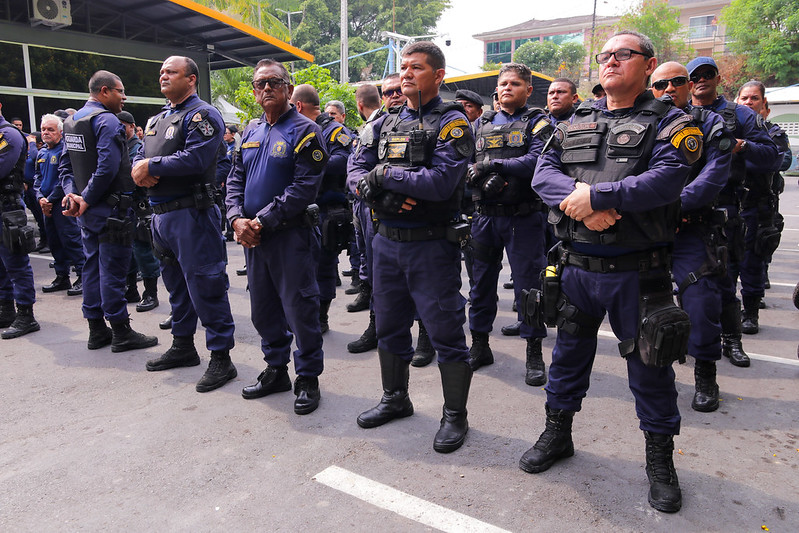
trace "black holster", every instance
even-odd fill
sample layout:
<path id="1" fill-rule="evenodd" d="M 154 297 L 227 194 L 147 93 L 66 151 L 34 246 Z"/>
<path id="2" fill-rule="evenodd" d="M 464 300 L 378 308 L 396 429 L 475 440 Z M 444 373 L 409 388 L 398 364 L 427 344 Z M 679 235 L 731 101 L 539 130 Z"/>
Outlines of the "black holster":
<path id="1" fill-rule="evenodd" d="M 132 245 L 134 230 L 133 224 L 130 218 L 126 218 L 122 219 L 114 217 L 109 217 L 106 221 L 106 225 L 99 237 L 99 242 L 109 244 L 115 244 L 123 246 L 128 246 Z"/>
<path id="2" fill-rule="evenodd" d="M 322 223 L 321 231 L 322 243 L 323 248 L 333 253 L 337 254 L 344 250 L 348 249 L 350 243 L 353 235 L 353 216 L 351 212 L 347 207 L 335 206 L 327 209 L 325 220 Z"/>
<path id="3" fill-rule="evenodd" d="M 33 251 L 36 247 L 34 228 L 27 225 L 27 216 L 24 210 L 20 209 L 2 212 L 2 241 L 5 246 L 12 254 L 19 255 L 26 255 Z"/>
<path id="4" fill-rule="evenodd" d="M 639 356 L 644 364 L 651 367 L 666 367 L 677 361 L 684 364 L 691 326 L 688 314 L 674 303 L 670 276 L 666 273 L 658 277 L 640 275 L 640 299 L 639 303 L 640 323 L 636 346 Z M 623 356 L 626 355 L 628 342 L 621 342 L 620 347 Z"/>

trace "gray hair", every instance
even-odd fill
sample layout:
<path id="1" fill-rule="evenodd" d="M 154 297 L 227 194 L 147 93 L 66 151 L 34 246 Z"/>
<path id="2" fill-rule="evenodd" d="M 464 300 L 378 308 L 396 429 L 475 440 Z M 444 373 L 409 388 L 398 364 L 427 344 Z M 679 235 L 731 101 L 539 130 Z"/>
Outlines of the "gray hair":
<path id="1" fill-rule="evenodd" d="M 52 114 L 44 114 L 41 118 L 40 124 L 42 124 L 46 121 L 55 121 L 57 124 L 57 128 L 59 132 L 63 131 L 63 122 L 61 118 L 56 115 Z"/>
<path id="2" fill-rule="evenodd" d="M 345 115 L 346 113 L 346 108 L 344 104 L 340 101 L 336 100 L 331 100 L 325 104 L 325 109 L 329 107 L 335 107 L 338 111 L 340 114 Z"/>

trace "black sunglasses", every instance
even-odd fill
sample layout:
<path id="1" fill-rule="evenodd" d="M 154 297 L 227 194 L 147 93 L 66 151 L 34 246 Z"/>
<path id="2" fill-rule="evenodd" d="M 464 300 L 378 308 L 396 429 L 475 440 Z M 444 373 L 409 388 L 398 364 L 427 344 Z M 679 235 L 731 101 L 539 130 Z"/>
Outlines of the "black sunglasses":
<path id="1" fill-rule="evenodd" d="M 288 82 L 281 78 L 268 78 L 266 79 L 261 79 L 253 80 L 252 83 L 253 88 L 258 90 L 262 90 L 266 87 L 267 83 L 273 90 L 278 88 L 285 84 L 288 84 Z"/>
<path id="2" fill-rule="evenodd" d="M 386 97 L 389 97 L 402 94 L 401 88 L 398 88 L 394 89 L 384 90 L 382 94 Z"/>
<path id="3" fill-rule="evenodd" d="M 652 86 L 655 90 L 662 91 L 666 90 L 670 82 L 675 88 L 680 87 L 685 85 L 688 81 L 688 76 L 677 76 L 670 79 L 659 80 L 652 83 Z"/>
<path id="4" fill-rule="evenodd" d="M 710 80 L 714 79 L 717 75 L 716 70 L 709 69 L 704 71 L 693 74 L 690 76 L 690 80 L 695 83 L 699 82 L 703 80 Z"/>
<path id="5" fill-rule="evenodd" d="M 646 58 L 653 57 L 648 54 L 634 50 L 622 48 L 612 52 L 603 52 L 596 54 L 595 59 L 598 64 L 604 64 L 608 62 L 612 56 L 618 61 L 625 61 L 631 59 L 632 55 L 640 55 Z"/>

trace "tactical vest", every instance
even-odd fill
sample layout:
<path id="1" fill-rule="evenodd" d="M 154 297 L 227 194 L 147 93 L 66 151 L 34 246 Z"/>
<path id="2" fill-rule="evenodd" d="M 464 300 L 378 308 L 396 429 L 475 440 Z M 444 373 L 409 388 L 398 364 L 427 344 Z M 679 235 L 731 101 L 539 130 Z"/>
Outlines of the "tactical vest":
<path id="1" fill-rule="evenodd" d="M 440 105 L 423 115 L 421 130 L 419 120 L 400 120 L 400 106 L 392 107 L 382 125 L 378 145 L 378 153 L 379 163 L 385 163 L 397 167 L 422 167 L 431 168 L 433 154 L 440 131 L 440 122 L 444 113 L 451 110 L 464 110 L 460 104 L 449 103 Z M 374 207 L 375 216 L 380 220 L 401 220 L 423 222 L 434 224 L 444 224 L 452 220 L 459 211 L 464 188 L 465 174 L 450 198 L 443 201 L 432 201 L 417 199 L 417 203 L 411 211 L 398 213 Z"/>
<path id="2" fill-rule="evenodd" d="M 24 136 L 13 124 L 8 124 L 0 127 L 0 132 L 4 134 L 3 136 L 14 135 L 20 135 L 24 138 L 23 148 L 19 157 L 14 166 L 8 174 L 4 176 L 0 176 L 0 202 L 9 204 L 19 202 L 15 199 L 24 192 L 24 170 L 27 157 L 27 151 L 28 143 Z"/>
<path id="3" fill-rule="evenodd" d="M 185 148 L 185 138 L 183 130 L 184 118 L 204 104 L 201 100 L 196 105 L 187 107 L 169 115 L 164 111 L 149 120 L 146 127 L 143 142 L 145 158 L 171 155 Z M 164 197 L 175 196 L 185 196 L 193 193 L 195 185 L 208 185 L 214 183 L 216 171 L 216 157 L 209 166 L 197 173 L 178 176 L 170 176 L 162 175 L 155 186 L 147 188 L 148 196 Z"/>
<path id="4" fill-rule="evenodd" d="M 346 171 L 342 174 L 333 175 L 330 171 L 329 165 L 325 171 L 317 200 L 321 200 L 324 195 L 323 203 L 329 203 L 329 201 L 342 202 L 346 200 L 343 194 L 346 178 Z M 344 125 L 337 122 L 331 117 L 324 112 L 317 117 L 316 122 L 321 129 L 324 140 L 324 145 L 332 158 L 334 146 L 341 141 L 337 140 L 340 134 L 346 139 L 350 138 L 340 130 L 344 129 Z M 341 193 L 331 197 L 330 192 Z M 341 146 L 351 146 L 351 139 L 347 144 Z"/>
<path id="5" fill-rule="evenodd" d="M 617 182 L 630 175 L 639 175 L 648 169 L 656 139 L 658 122 L 671 110 L 671 104 L 651 97 L 627 115 L 619 117 L 609 117 L 600 111 L 591 108 L 592 102 L 585 102 L 577 109 L 573 122 L 567 127 L 562 144 L 561 162 L 565 173 L 578 181 L 591 185 L 607 182 Z M 563 241 L 617 246 L 635 249 L 646 249 L 657 243 L 673 241 L 679 213 L 679 201 L 644 212 L 620 212 L 622 218 L 605 231 L 591 231 L 581 222 L 576 221 L 554 208 L 549 218 L 555 225 L 555 235 Z"/>
<path id="6" fill-rule="evenodd" d="M 739 152 L 732 154 L 732 159 L 730 169 L 730 176 L 727 184 L 719 195 L 723 196 L 727 196 L 730 192 L 743 185 L 746 179 L 746 165 L 743 153 Z M 722 116 L 726 130 L 735 136 L 735 132 L 738 127 L 738 120 L 736 112 L 737 103 L 728 101 L 725 108 L 716 112 Z"/>
<path id="7" fill-rule="evenodd" d="M 73 115 L 66 119 L 63 126 L 63 135 L 65 146 L 69 154 L 73 172 L 75 186 L 78 193 L 84 190 L 97 169 L 98 160 L 97 141 L 92 124 L 92 119 L 103 113 L 113 113 L 106 109 L 96 108 L 76 121 Z M 119 170 L 105 193 L 104 197 L 116 193 L 133 191 L 134 185 L 131 175 L 131 163 L 128 155 L 126 139 L 123 130 L 114 135 L 114 141 L 118 144 L 121 154 Z"/>
<path id="8" fill-rule="evenodd" d="M 500 159 L 508 159 L 521 157 L 528 153 L 530 143 L 537 132 L 536 128 L 540 120 L 546 121 L 546 126 L 550 125 L 549 121 L 539 108 L 530 108 L 523 115 L 512 122 L 506 124 L 496 125 L 491 123 L 497 112 L 493 111 L 486 111 L 478 120 L 478 125 L 476 135 L 476 161 Z M 515 176 L 508 176 L 500 173 L 508 184 L 499 195 L 492 198 L 487 202 L 493 204 L 514 205 L 533 201 L 539 198 L 531 186 L 532 177 L 523 178 Z M 473 191 L 477 196 L 473 198 L 482 202 L 479 188 Z M 532 131 L 528 133 L 531 121 L 535 121 L 535 125 Z"/>
<path id="9" fill-rule="evenodd" d="M 744 184 L 749 191 L 743 203 L 749 206 L 756 204 L 759 199 L 771 195 L 774 181 L 777 171 L 767 172 L 747 173 Z M 781 136 L 782 130 L 776 129 L 772 129 L 772 124 L 766 121 L 762 125 L 768 131 L 769 136 L 777 147 L 779 151 L 783 152 L 790 149 L 790 148 L 784 135 Z"/>

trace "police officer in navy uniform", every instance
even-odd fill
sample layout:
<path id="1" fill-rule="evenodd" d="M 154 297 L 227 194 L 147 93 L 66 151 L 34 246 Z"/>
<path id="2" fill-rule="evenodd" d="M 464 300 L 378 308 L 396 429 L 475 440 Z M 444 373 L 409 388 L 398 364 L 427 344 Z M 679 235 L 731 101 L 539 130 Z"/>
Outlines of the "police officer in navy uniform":
<path id="1" fill-rule="evenodd" d="M 229 356 L 234 344 L 234 325 L 228 297 L 229 282 L 226 272 L 226 251 L 221 229 L 221 212 L 215 201 L 214 179 L 224 128 L 221 114 L 212 106 L 201 100 L 196 93 L 199 71 L 195 62 L 188 57 L 171 56 L 163 62 L 160 72 L 161 91 L 169 101 L 164 110 L 148 121 L 142 148 L 134 162 L 133 177 L 137 185 L 147 188 L 147 194 L 153 209 L 152 229 L 154 250 L 161 262 L 162 279 L 170 295 L 173 344 L 161 357 L 146 362 L 147 371 L 159 371 L 177 367 L 200 365 L 200 358 L 193 343 L 198 317 L 206 330 L 206 346 L 212 352 L 208 368 L 196 385 L 197 392 L 206 392 L 219 388 L 238 375 Z"/>
<path id="2" fill-rule="evenodd" d="M 313 203 L 321 186 L 328 157 L 322 142 L 320 128 L 315 122 L 299 114 L 290 101 L 294 87 L 284 64 L 271 59 L 262 59 L 256 66 L 252 81 L 256 101 L 265 111 L 259 120 L 250 123 L 243 133 L 240 152 L 228 181 L 227 203 L 228 215 L 238 240 L 245 248 L 253 324 L 261 337 L 261 346 L 267 366 L 254 384 L 244 388 L 241 395 L 247 400 L 293 389 L 288 373 L 292 341 L 296 337 L 297 349 L 294 354 L 296 377 L 294 384 L 294 412 L 299 415 L 310 414 L 320 403 L 319 377 L 324 367 L 323 343 L 319 320 L 320 292 L 316 276 L 320 247 L 317 207 Z"/>
<path id="3" fill-rule="evenodd" d="M 61 204 L 64 194 L 59 177 L 58 169 L 64 145 L 62 137 L 63 121 L 55 115 L 47 114 L 42 117 L 40 128 L 45 146 L 39 151 L 33 187 L 36 197 L 45 217 L 45 224 L 49 238 L 49 244 L 54 260 L 55 280 L 42 288 L 44 293 L 66 290 L 69 296 L 76 296 L 82 294 L 81 276 L 84 263 L 80 228 L 75 217 L 65 217 L 61 211 Z M 74 267 L 77 277 L 74 285 L 70 284 L 69 270 Z"/>
<path id="4" fill-rule="evenodd" d="M 35 241 L 26 248 L 21 240 L 12 237 L 20 234 L 27 218 L 24 210 L 22 198 L 24 187 L 24 169 L 28 151 L 28 144 L 24 135 L 0 114 L 0 215 L 3 215 L 3 223 L 0 227 L 0 284 L 0 328 L 5 328 L 0 335 L 4 339 L 11 339 L 39 330 L 40 326 L 34 317 L 32 308 L 35 301 L 35 291 L 32 272 L 28 254 L 35 246 Z M 13 228 L 5 220 L 16 215 L 18 224 Z"/>
<path id="5" fill-rule="evenodd" d="M 312 86 L 305 83 L 295 87 L 290 101 L 300 114 L 314 121 L 321 129 L 325 147 L 329 157 L 316 203 L 320 210 L 320 223 L 323 231 L 317 276 L 320 294 L 320 307 L 319 320 L 322 333 L 329 331 L 328 313 L 332 301 L 335 297 L 338 272 L 338 256 L 342 249 L 336 247 L 338 238 L 336 232 L 339 228 L 348 235 L 352 217 L 344 190 L 346 178 L 347 161 L 351 152 L 354 136 L 347 127 L 326 113 L 321 113 L 318 91 Z M 350 223 L 339 227 L 336 220 L 345 220 Z"/>
<path id="6" fill-rule="evenodd" d="M 158 338 L 137 333 L 131 327 L 124 297 L 126 276 L 132 252 L 132 192 L 134 187 L 131 179 L 124 127 L 116 116 L 122 109 L 126 96 L 121 79 L 111 72 L 100 70 L 89 79 L 90 98 L 83 107 L 64 122 L 64 150 L 59 166 L 60 181 L 65 195 L 62 201 L 63 215 L 77 217 L 81 230 L 85 261 L 82 274 L 83 292 L 83 316 L 88 320 L 89 330 L 88 349 L 98 349 L 110 344 L 113 352 L 151 347 L 158 343 Z M 112 324 L 109 331 L 105 318 Z"/>
<path id="7" fill-rule="evenodd" d="M 657 97 L 669 95 L 677 107 L 692 115 L 696 124 L 703 132 L 703 145 L 702 156 L 692 167 L 688 183 L 681 193 L 681 221 L 673 248 L 673 274 L 681 306 L 690 315 L 691 329 L 687 350 L 694 358 L 695 393 L 691 405 L 694 410 L 702 412 L 713 412 L 719 407 L 719 389 L 716 378 L 716 362 L 721 359 L 721 292 L 719 285 L 726 275 L 726 257 L 723 234 L 723 213 L 716 208 L 718 194 L 727 183 L 735 138 L 726 130 L 721 116 L 711 111 L 690 106 L 692 83 L 689 79 L 687 69 L 678 62 L 667 62 L 657 67 L 652 76 L 652 92 Z"/>
<path id="8" fill-rule="evenodd" d="M 476 201 L 476 213 L 472 223 L 473 285 L 470 292 L 471 302 L 469 317 L 472 340 L 469 362 L 473 371 L 494 361 L 488 338 L 497 312 L 497 285 L 504 249 L 511 267 L 516 301 L 520 299 L 522 289 L 540 288 L 540 273 L 546 265 L 545 253 L 546 207 L 529 184 L 543 145 L 553 129 L 543 110 L 527 107 L 526 103 L 533 90 L 531 70 L 524 65 L 509 62 L 500 69 L 497 89 L 501 108 L 499 112 L 488 111 L 478 120 L 475 162 L 470 168 L 467 179 Z M 546 328 L 521 324 L 520 335 L 526 342 L 526 384 L 537 387 L 547 382 L 542 354 L 541 341 L 546 335 Z"/>
<path id="9" fill-rule="evenodd" d="M 573 81 L 567 78 L 556 78 L 550 84 L 547 94 L 547 106 L 548 116 L 554 127 L 560 122 L 566 122 L 570 120 L 579 102 L 579 97 L 577 93 L 577 88 Z"/>
<path id="10" fill-rule="evenodd" d="M 362 135 L 360 147 L 348 165 L 349 180 L 358 180 L 358 193 L 373 210 L 377 221 L 377 232 L 372 243 L 374 256 L 374 304 L 383 395 L 377 406 L 360 414 L 357 421 L 361 427 L 372 428 L 414 413 L 408 393 L 409 367 L 414 353 L 410 331 L 416 310 L 427 328 L 433 346 L 438 354 L 444 399 L 443 416 L 433 444 L 434 450 L 441 453 L 453 452 L 463 444 L 468 428 L 466 404 L 472 375 L 463 329 L 465 300 L 461 294 L 460 257 L 459 242 L 466 237 L 467 224 L 457 223 L 466 170 L 474 148 L 469 122 L 459 104 L 443 104 L 438 92 L 445 73 L 445 56 L 433 43 L 421 41 L 409 45 L 402 50 L 401 87 L 408 100 L 407 105 L 391 108 L 387 114 L 373 123 L 371 135 Z"/>
<path id="11" fill-rule="evenodd" d="M 673 302 L 668 249 L 676 230 L 679 196 L 691 166 L 701 155 L 702 132 L 691 124 L 691 117 L 646 90 L 648 78 L 657 65 L 651 40 L 640 33 L 624 31 L 613 36 L 596 56 L 607 97 L 580 105 L 570 125 L 560 124 L 555 132 L 560 146 L 542 153 L 532 184 L 551 209 L 549 219 L 562 243 L 562 253 L 557 263 L 560 285 L 558 301 L 558 332 L 547 384 L 546 428 L 535 445 L 522 456 L 519 467 L 530 473 L 544 472 L 556 461 L 574 455 L 571 428 L 573 418 L 587 392 L 596 349 L 598 328 L 606 312 L 626 362 L 629 382 L 646 442 L 646 471 L 650 482 L 649 503 L 660 512 L 677 512 L 681 506 L 681 493 L 672 458 L 673 436 L 679 433 L 680 421 L 672 360 L 684 356 L 684 343 L 690 324 Z M 650 328 L 642 327 L 657 316 L 673 317 Z M 658 343 L 665 331 L 670 333 L 668 342 Z"/>
<path id="12" fill-rule="evenodd" d="M 764 281 L 762 277 L 762 270 L 750 269 L 743 266 L 746 243 L 744 239 L 744 227 L 750 225 L 741 218 L 741 203 L 744 197 L 747 174 L 771 173 L 779 162 L 777 149 L 757 114 L 747 107 L 730 102 L 716 92 L 721 79 L 716 63 L 712 58 L 701 56 L 690 61 L 687 66 L 690 78 L 694 83 L 692 94 L 692 105 L 718 113 L 724 119 L 727 129 L 732 131 L 736 139 L 728 182 L 719 195 L 719 206 L 726 210 L 728 219 L 725 231 L 729 256 L 728 276 L 720 286 L 722 293 L 722 353 L 735 366 L 748 367 L 751 361 L 742 346 L 741 302 L 736 296 L 737 278 L 740 270 L 742 288 L 741 293 L 748 316 L 757 319 L 759 302 L 764 294 Z M 747 228 L 749 242 L 755 238 L 756 227 Z"/>

